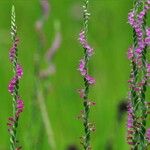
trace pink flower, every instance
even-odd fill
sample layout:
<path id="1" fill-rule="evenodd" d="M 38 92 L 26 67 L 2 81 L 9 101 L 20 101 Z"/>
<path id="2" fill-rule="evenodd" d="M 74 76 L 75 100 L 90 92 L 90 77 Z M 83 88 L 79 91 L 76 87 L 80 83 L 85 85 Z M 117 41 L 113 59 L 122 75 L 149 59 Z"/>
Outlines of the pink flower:
<path id="1" fill-rule="evenodd" d="M 81 44 L 83 47 L 84 48 L 85 48 L 89 57 L 93 55 L 93 49 L 88 43 L 85 35 L 85 31 L 81 31 L 79 35 L 79 40 Z"/>
<path id="2" fill-rule="evenodd" d="M 87 51 L 88 56 L 92 56 L 93 54 L 93 48 L 91 47 L 87 44 L 86 43 L 85 47 Z"/>
<path id="3" fill-rule="evenodd" d="M 18 78 L 19 80 L 23 75 L 23 71 L 22 67 L 18 64 L 17 63 L 16 70 Z"/>
<path id="4" fill-rule="evenodd" d="M 85 61 L 82 59 L 81 58 L 79 65 L 79 69 L 78 69 L 83 77 L 84 76 L 85 76 L 87 72 L 85 68 Z"/>
<path id="5" fill-rule="evenodd" d="M 17 100 L 17 108 L 19 109 L 23 109 L 24 107 L 24 105 L 23 100 Z"/>
<path id="6" fill-rule="evenodd" d="M 94 78 L 89 75 L 85 75 L 87 76 L 85 77 L 89 84 L 95 84 L 95 82 L 96 82 Z"/>
<path id="7" fill-rule="evenodd" d="M 17 108 L 16 117 L 19 117 L 20 113 L 22 113 L 24 108 L 24 104 L 23 100 L 19 99 L 18 101 L 17 99 Z"/>
<path id="8" fill-rule="evenodd" d="M 127 108 L 128 115 L 127 128 L 127 135 L 128 133 L 127 137 L 127 141 L 129 145 L 132 145 L 133 144 L 132 140 L 134 132 L 133 125 L 133 120 L 134 122 L 133 117 L 133 109 L 131 103 L 132 102 L 129 102 Z"/>
<path id="9" fill-rule="evenodd" d="M 143 49 L 138 48 L 134 51 L 138 54 L 141 54 L 142 50 Z"/>
<path id="10" fill-rule="evenodd" d="M 128 58 L 130 61 L 133 57 L 134 56 L 133 52 L 133 48 L 131 46 L 128 50 Z"/>
<path id="11" fill-rule="evenodd" d="M 85 33 L 84 31 L 81 31 L 79 35 L 79 40 L 81 44 L 81 45 L 85 45 L 86 44 L 86 40 Z"/>
<path id="12" fill-rule="evenodd" d="M 134 26 L 135 21 L 134 17 L 135 15 L 134 11 L 131 11 L 128 15 L 128 21 L 131 26 Z"/>
<path id="13" fill-rule="evenodd" d="M 138 16 L 138 20 L 141 24 L 143 21 L 144 17 L 146 13 L 146 11 L 144 10 L 140 12 Z"/>
<path id="14" fill-rule="evenodd" d="M 10 48 L 9 57 L 10 61 L 12 62 L 16 56 L 16 49 L 19 42 L 19 39 L 17 38 L 14 43 L 11 49 Z"/>
<path id="15" fill-rule="evenodd" d="M 15 76 L 10 82 L 8 86 L 8 90 L 12 95 L 13 93 L 17 82 L 17 78 Z"/>
<path id="16" fill-rule="evenodd" d="M 146 30 L 146 34 L 149 38 L 150 36 L 150 28 L 147 28 Z"/>

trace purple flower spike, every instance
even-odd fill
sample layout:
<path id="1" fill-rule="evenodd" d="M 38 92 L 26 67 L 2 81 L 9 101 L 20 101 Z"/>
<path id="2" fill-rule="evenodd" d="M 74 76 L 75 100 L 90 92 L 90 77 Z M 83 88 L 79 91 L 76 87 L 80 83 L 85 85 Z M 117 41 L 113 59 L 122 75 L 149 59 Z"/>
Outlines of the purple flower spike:
<path id="1" fill-rule="evenodd" d="M 13 98 L 12 104 L 13 108 L 13 112 L 12 116 L 8 118 L 8 124 L 7 122 L 8 128 L 9 133 L 10 131 L 10 149 L 13 150 L 21 150 L 22 147 L 20 146 L 18 146 L 18 142 L 16 134 L 17 134 L 18 121 L 19 121 L 20 114 L 23 110 L 24 106 L 24 104 L 22 100 L 20 100 L 19 91 L 19 81 L 22 77 L 23 75 L 23 71 L 22 67 L 18 64 L 18 48 L 17 48 L 19 40 L 17 37 L 17 32 L 16 30 L 17 28 L 15 24 L 15 9 L 13 5 L 12 9 L 11 24 L 11 32 L 12 38 L 13 44 L 12 42 L 12 47 L 9 52 L 9 58 L 11 62 L 14 73 L 14 75 L 8 86 L 8 90 L 12 96 Z"/>
<path id="2" fill-rule="evenodd" d="M 92 131 L 95 131 L 95 126 L 91 123 L 89 121 L 89 113 L 90 107 L 95 105 L 95 102 L 91 102 L 91 100 L 89 100 L 89 86 L 95 84 L 95 79 L 89 75 L 88 69 L 88 65 L 90 58 L 93 54 L 93 49 L 88 43 L 87 37 L 88 31 L 88 21 L 90 13 L 89 15 L 88 11 L 88 5 L 89 1 L 87 0 L 85 0 L 84 2 L 83 11 L 84 15 L 83 21 L 84 19 L 84 25 L 83 30 L 79 33 L 79 37 L 78 39 L 82 47 L 84 52 L 84 56 L 83 57 L 80 61 L 78 69 L 79 70 L 81 75 L 83 78 L 84 84 L 84 88 L 79 90 L 78 91 L 78 92 L 80 96 L 83 100 L 83 102 L 84 110 L 82 110 L 78 118 L 82 120 L 83 120 L 84 130 L 84 136 L 81 137 L 81 143 L 83 146 L 85 150 L 89 150 L 91 149 L 90 142 L 90 135 Z"/>
<path id="3" fill-rule="evenodd" d="M 129 98 L 128 110 L 127 131 L 128 129 L 127 139 L 128 145 L 129 143 L 131 149 L 147 149 L 147 147 L 150 141 L 150 129 L 147 130 L 147 134 L 146 132 L 145 134 L 146 128 L 147 115 L 149 114 L 149 106 L 147 106 L 146 99 L 147 86 L 149 85 L 150 73 L 150 65 L 148 62 L 147 55 L 148 49 L 150 45 L 150 29 L 147 25 L 147 19 L 150 8 L 150 0 L 143 0 L 145 1 L 139 0 L 141 1 L 135 1 L 132 11 L 128 14 L 128 22 L 131 26 L 133 30 L 133 43 L 131 48 L 129 48 L 128 53 L 128 58 L 131 62 L 130 65 L 131 67 L 130 78 L 128 81 L 130 90 L 129 93 L 128 100 Z"/>

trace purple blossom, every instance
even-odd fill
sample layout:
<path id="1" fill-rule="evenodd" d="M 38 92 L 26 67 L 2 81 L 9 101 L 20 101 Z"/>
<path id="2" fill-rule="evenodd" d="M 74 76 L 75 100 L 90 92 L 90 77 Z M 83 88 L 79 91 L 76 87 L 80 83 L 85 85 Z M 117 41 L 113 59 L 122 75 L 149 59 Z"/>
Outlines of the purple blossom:
<path id="1" fill-rule="evenodd" d="M 8 91 L 12 94 L 13 94 L 17 80 L 17 78 L 15 76 L 10 82 L 8 86 Z"/>
<path id="2" fill-rule="evenodd" d="M 16 116 L 19 117 L 20 113 L 22 113 L 24 108 L 24 104 L 23 100 L 19 99 L 17 101 L 17 109 Z"/>
<path id="3" fill-rule="evenodd" d="M 133 127 L 134 129 L 133 124 L 134 120 L 133 119 L 133 109 L 131 103 L 132 102 L 129 102 L 127 108 L 128 110 L 127 111 L 128 115 L 127 126 L 128 133 L 127 131 L 128 135 L 127 136 L 127 141 L 129 145 L 133 145 L 133 140 L 132 142 L 134 131 Z"/>
<path id="4" fill-rule="evenodd" d="M 81 44 L 83 47 L 84 48 L 85 48 L 89 57 L 93 55 L 93 49 L 88 43 L 86 39 L 85 32 L 86 31 L 81 31 L 79 35 L 79 40 Z"/>
<path id="5" fill-rule="evenodd" d="M 88 70 L 88 65 L 91 55 L 92 57 L 93 52 L 93 48 L 89 45 L 87 40 L 88 30 L 88 22 L 90 13 L 88 13 L 88 5 L 89 1 L 87 0 L 85 0 L 84 3 L 83 7 L 84 19 L 84 25 L 83 29 L 79 34 L 79 41 L 83 48 L 84 52 L 83 60 L 82 58 L 80 61 L 79 67 L 78 69 L 83 77 L 84 83 L 84 89 L 79 90 L 80 97 L 83 98 L 84 102 L 83 100 L 84 109 L 81 113 L 79 117 L 79 118 L 83 120 L 85 134 L 82 138 L 81 136 L 81 144 L 83 145 L 84 149 L 89 150 L 91 149 L 90 142 L 90 135 L 91 131 L 95 131 L 95 126 L 89 122 L 89 115 L 90 106 L 94 106 L 95 104 L 95 103 L 90 101 L 89 98 L 89 86 L 95 83 L 95 79 L 89 75 Z"/>
<path id="6" fill-rule="evenodd" d="M 147 28 L 146 30 L 146 34 L 149 38 L 150 34 L 150 28 Z"/>
<path id="7" fill-rule="evenodd" d="M 145 141 L 145 132 L 142 131 L 146 128 L 145 123 L 144 125 L 143 120 L 145 121 L 146 119 L 147 110 L 147 106 L 142 104 L 145 103 L 146 90 L 148 78 L 146 77 L 150 77 L 150 64 L 147 64 L 147 57 L 146 54 L 147 50 L 147 46 L 150 46 L 150 28 L 146 27 L 145 23 L 146 21 L 146 17 L 145 17 L 150 9 L 150 0 L 147 0 L 145 4 L 141 1 L 136 3 L 134 8 L 128 15 L 128 22 L 132 27 L 134 31 L 134 36 L 133 34 L 134 39 L 134 43 L 132 47 L 128 49 L 128 59 L 132 61 L 131 66 L 132 66 L 129 83 L 130 88 L 129 97 L 130 103 L 129 101 L 128 108 L 128 113 L 127 130 L 128 128 L 127 143 L 131 145 L 131 149 L 136 147 L 138 149 L 139 147 L 143 148 L 147 147 L 143 144 Z M 150 141 L 150 129 L 148 129 L 146 134 L 146 138 Z M 141 101 L 135 101 L 135 99 L 141 99 Z M 145 111 L 140 112 L 140 109 L 145 110 Z M 139 142 L 138 140 L 139 136 L 141 140 Z M 140 6 L 145 6 L 143 7 L 145 8 L 142 7 L 142 11 Z M 145 66 L 146 63 L 147 65 Z"/>
<path id="8" fill-rule="evenodd" d="M 94 84 L 95 83 L 95 79 L 89 75 L 88 74 L 87 69 L 85 65 L 86 65 L 85 59 L 81 59 L 80 61 L 78 70 L 80 71 L 81 75 L 85 77 L 85 78 L 89 84 Z M 79 35 L 79 40 L 84 49 L 86 49 L 86 50 L 88 57 L 91 57 L 93 53 L 93 48 L 90 47 L 86 39 L 85 32 L 86 31 L 81 31 Z"/>
<path id="9" fill-rule="evenodd" d="M 134 11 L 131 11 L 128 15 L 128 21 L 131 26 L 134 26 L 135 22 L 135 18 L 134 20 L 135 15 Z"/>
<path id="10" fill-rule="evenodd" d="M 150 128 L 148 129 L 147 129 L 146 133 L 146 137 L 149 143 L 150 143 Z"/>
<path id="11" fill-rule="evenodd" d="M 17 81 L 21 78 L 23 74 L 23 70 L 21 66 L 17 64 L 16 69 L 16 76 L 14 77 L 13 78 L 10 82 L 8 86 L 8 90 L 12 95 L 14 93 L 15 87 L 17 83 Z"/>
<path id="12" fill-rule="evenodd" d="M 132 60 L 134 56 L 133 51 L 133 47 L 130 47 L 128 50 L 128 54 L 127 52 L 128 58 L 130 60 Z"/>
<path id="13" fill-rule="evenodd" d="M 16 71 L 18 79 L 20 79 L 23 75 L 23 71 L 22 67 L 18 64 L 17 63 L 16 70 Z"/>
<path id="14" fill-rule="evenodd" d="M 133 110 L 131 106 L 131 103 L 129 103 L 128 106 L 128 112 L 127 110 L 128 114 L 128 119 L 127 126 L 129 130 L 133 127 Z"/>
<path id="15" fill-rule="evenodd" d="M 9 58 L 11 62 L 15 59 L 16 51 L 17 46 L 19 42 L 19 39 L 17 38 L 14 43 L 11 49 L 10 50 L 9 54 Z"/>
<path id="16" fill-rule="evenodd" d="M 78 70 L 79 70 L 82 76 L 85 76 L 87 74 L 87 70 L 85 68 L 85 60 L 81 59 L 80 61 Z"/>
<path id="17" fill-rule="evenodd" d="M 20 146 L 18 146 L 18 141 L 16 136 L 17 132 L 17 127 L 19 119 L 20 113 L 23 111 L 24 105 L 23 101 L 20 99 L 19 92 L 19 79 L 22 77 L 23 73 L 22 67 L 18 64 L 18 52 L 17 48 L 19 40 L 17 37 L 17 27 L 15 23 L 15 8 L 16 7 L 12 6 L 11 27 L 11 32 L 13 43 L 12 42 L 12 47 L 9 52 L 9 58 L 11 62 L 13 70 L 14 70 L 14 75 L 8 86 L 8 90 L 12 96 L 13 98 L 12 105 L 13 103 L 13 112 L 12 116 L 8 118 L 8 124 L 7 122 L 8 128 L 9 133 L 10 131 L 10 141 L 11 141 L 10 145 L 10 149 L 17 150 L 21 150 L 22 147 Z"/>
<path id="18" fill-rule="evenodd" d="M 23 100 L 17 100 L 17 108 L 19 109 L 23 109 L 24 105 L 24 104 Z"/>
<path id="19" fill-rule="evenodd" d="M 88 83 L 92 85 L 92 84 L 96 84 L 94 83 L 96 82 L 94 78 L 89 75 L 86 75 L 85 77 L 88 82 Z"/>
<path id="20" fill-rule="evenodd" d="M 79 34 L 79 40 L 82 46 L 83 44 L 83 47 L 86 43 L 86 39 L 84 30 L 83 32 L 82 30 Z"/>
<path id="21" fill-rule="evenodd" d="M 18 119 L 20 115 L 20 113 L 22 113 L 24 108 L 24 104 L 23 100 L 22 100 L 18 98 L 18 100 L 16 100 L 17 105 L 16 106 L 16 111 L 15 116 L 11 117 L 8 118 L 8 123 L 7 124 L 9 127 L 9 129 L 8 129 L 11 133 L 12 128 Z"/>
<path id="22" fill-rule="evenodd" d="M 141 54 L 142 53 L 142 49 L 140 48 L 138 48 L 135 50 L 136 54 Z"/>

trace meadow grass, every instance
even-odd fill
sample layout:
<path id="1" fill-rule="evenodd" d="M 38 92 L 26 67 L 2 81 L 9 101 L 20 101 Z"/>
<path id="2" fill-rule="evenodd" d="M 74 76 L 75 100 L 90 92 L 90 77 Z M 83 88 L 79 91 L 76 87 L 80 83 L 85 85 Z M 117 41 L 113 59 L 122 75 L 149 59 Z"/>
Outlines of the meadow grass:
<path id="1" fill-rule="evenodd" d="M 96 131 L 92 136 L 93 149 L 97 150 L 104 149 L 108 143 L 113 143 L 114 150 L 126 150 L 128 147 L 126 143 L 126 119 L 124 115 L 122 122 L 117 123 L 117 107 L 119 102 L 126 98 L 128 89 L 127 82 L 129 74 L 129 63 L 126 57 L 126 50 L 131 43 L 132 31 L 127 23 L 127 14 L 132 5 L 132 1 L 128 0 L 105 0 L 99 1 L 93 0 L 90 7 L 92 11 L 92 16 L 90 20 L 89 41 L 93 45 L 96 54 L 91 61 L 91 70 L 97 82 L 96 86 L 92 89 L 90 96 L 98 103 L 91 113 L 91 118 L 96 122 Z M 73 144 L 79 145 L 79 136 L 83 130 L 79 121 L 76 118 L 78 112 L 82 109 L 80 97 L 75 92 L 82 82 L 82 79 L 76 70 L 78 62 L 82 55 L 77 39 L 82 23 L 81 13 L 75 11 L 80 9 L 81 4 L 79 0 L 74 1 L 66 0 L 59 0 L 61 1 L 52 0 L 51 3 L 53 11 L 50 17 L 50 21 L 45 24 L 44 31 L 51 41 L 54 34 L 52 21 L 56 18 L 60 20 L 62 28 L 63 43 L 54 61 L 57 67 L 57 73 L 49 79 L 52 84 L 52 88 L 46 100 L 46 103 L 49 111 L 57 145 L 59 150 L 65 150 L 68 145 Z M 36 0 L 28 1 L 21 0 L 16 0 L 14 4 L 16 8 L 18 31 L 21 41 L 18 49 L 21 49 L 20 56 L 20 61 L 24 68 L 24 74 L 20 87 L 20 91 L 25 101 L 25 109 L 20 120 L 21 127 L 20 129 L 19 136 L 21 144 L 25 150 L 30 150 L 29 147 L 30 137 L 28 137 L 28 132 L 36 135 L 36 130 L 39 130 L 39 124 L 32 124 L 32 131 L 29 125 L 31 111 L 32 98 L 34 83 L 33 84 L 34 79 L 33 72 L 34 72 L 33 63 L 34 54 L 37 48 L 37 39 L 34 27 L 34 24 L 40 14 L 40 6 Z M 7 84 L 12 74 L 7 72 L 11 67 L 7 60 L 8 50 L 11 44 L 9 39 L 10 19 L 9 21 L 12 1 L 0 1 L 0 17 L 2 21 L 0 24 L 0 62 L 1 66 L 0 73 L 1 76 L 0 81 L 1 84 L 0 89 L 0 99 L 2 102 L 0 106 L 0 117 L 1 123 L 0 131 L 1 135 L 0 145 L 0 149 L 7 150 L 9 146 L 9 138 L 6 125 L 7 117 L 11 112 L 11 102 L 7 100 L 12 98 L 7 91 Z M 43 143 L 39 146 L 44 150 L 49 150 L 45 132 L 43 138 Z M 36 117 L 40 122 L 40 118 Z"/>

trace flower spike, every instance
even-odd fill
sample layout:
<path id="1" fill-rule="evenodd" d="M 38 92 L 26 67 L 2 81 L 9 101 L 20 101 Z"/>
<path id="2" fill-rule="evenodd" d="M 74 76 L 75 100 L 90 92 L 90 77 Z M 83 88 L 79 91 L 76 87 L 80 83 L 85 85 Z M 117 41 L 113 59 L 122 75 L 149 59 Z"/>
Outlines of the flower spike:
<path id="1" fill-rule="evenodd" d="M 95 83 L 95 79 L 89 75 L 88 68 L 88 64 L 90 59 L 93 54 L 93 49 L 88 43 L 87 37 L 88 31 L 88 24 L 90 13 L 89 15 L 88 8 L 89 0 L 84 0 L 83 11 L 84 24 L 83 28 L 80 33 L 79 35 L 79 39 L 78 39 L 81 45 L 84 50 L 84 56 L 80 61 L 78 69 L 79 70 L 82 77 L 83 77 L 84 83 L 84 87 L 85 88 L 78 90 L 78 92 L 80 96 L 83 100 L 83 102 L 84 110 L 79 113 L 81 114 L 77 117 L 83 121 L 84 131 L 84 135 L 81 139 L 81 144 L 82 144 L 84 149 L 86 150 L 90 150 L 91 149 L 90 142 L 91 132 L 94 131 L 95 131 L 95 126 L 91 123 L 89 121 L 89 115 L 90 107 L 95 105 L 95 102 L 90 101 L 88 97 L 89 93 L 89 89 L 90 85 L 96 84 Z"/>
<path id="2" fill-rule="evenodd" d="M 16 7 L 12 6 L 11 27 L 11 35 L 13 43 L 9 53 L 9 57 L 10 61 L 12 64 L 13 68 L 14 76 L 10 82 L 8 88 L 9 93 L 12 95 L 13 99 L 12 103 L 13 107 L 13 114 L 12 116 L 8 118 L 8 124 L 7 122 L 8 128 L 8 130 L 10 134 L 10 149 L 13 150 L 20 150 L 23 148 L 20 146 L 18 146 L 17 133 L 17 129 L 20 115 L 23 111 L 24 108 L 24 104 L 23 100 L 20 99 L 19 92 L 19 82 L 23 75 L 23 71 L 22 67 L 18 63 L 18 46 L 19 40 L 17 37 L 17 29 L 15 21 L 15 8 Z"/>

